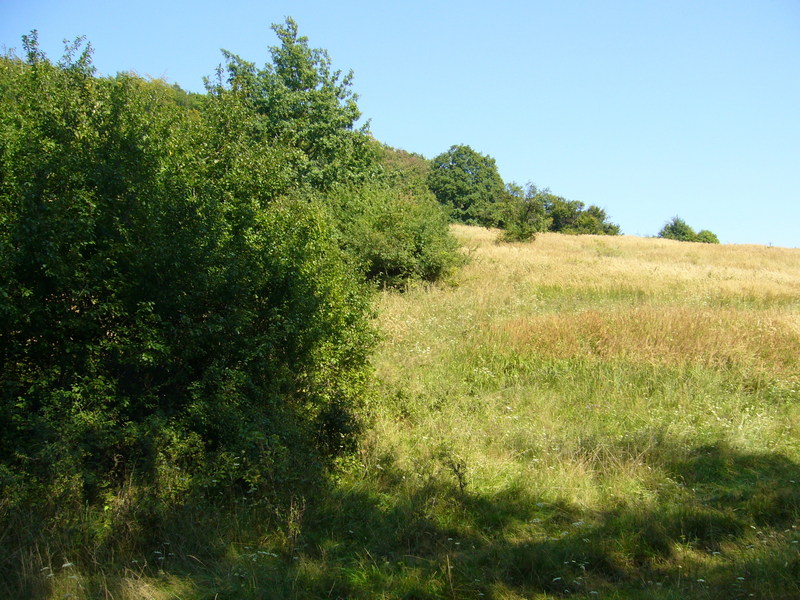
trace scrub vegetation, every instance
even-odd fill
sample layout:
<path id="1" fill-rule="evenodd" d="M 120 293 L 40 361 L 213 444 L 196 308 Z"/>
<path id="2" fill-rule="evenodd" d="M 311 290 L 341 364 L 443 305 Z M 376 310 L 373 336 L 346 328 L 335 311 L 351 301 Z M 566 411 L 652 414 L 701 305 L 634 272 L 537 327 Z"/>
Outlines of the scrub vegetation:
<path id="1" fill-rule="evenodd" d="M 380 144 L 361 127 L 350 76 L 334 70 L 326 52 L 311 48 L 290 19 L 272 28 L 279 39 L 263 69 L 230 53 L 203 95 L 125 74 L 99 79 L 91 66 L 91 48 L 77 41 L 55 65 L 40 53 L 35 34 L 24 37 L 24 55 L 0 60 L 0 596 L 43 599 L 536 598 L 798 598 L 800 590 L 800 250 L 623 237 L 602 211 L 530 186 L 502 185 L 489 158 L 457 145 L 436 161 Z M 488 171 L 488 179 L 471 191 L 463 176 Z"/>

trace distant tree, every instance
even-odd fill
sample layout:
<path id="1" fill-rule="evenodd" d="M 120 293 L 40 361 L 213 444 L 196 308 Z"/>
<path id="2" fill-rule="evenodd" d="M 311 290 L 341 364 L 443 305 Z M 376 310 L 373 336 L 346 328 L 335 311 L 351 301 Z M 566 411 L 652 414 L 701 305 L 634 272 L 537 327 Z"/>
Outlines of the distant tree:
<path id="1" fill-rule="evenodd" d="M 545 192 L 543 194 L 547 214 L 550 220 L 550 231 L 571 234 L 617 235 L 621 232 L 619 226 L 609 222 L 605 211 L 597 206 L 591 205 L 587 208 L 583 202 L 570 200 Z"/>
<path id="2" fill-rule="evenodd" d="M 271 26 L 282 44 L 270 48 L 272 61 L 262 69 L 232 53 L 223 50 L 226 64 L 218 69 L 216 81 L 207 81 L 207 87 L 212 96 L 221 96 L 230 93 L 242 96 L 259 116 L 257 127 L 251 131 L 255 142 L 261 140 L 284 148 L 283 154 L 292 170 L 290 178 L 320 190 L 328 190 L 339 184 L 350 184 L 362 181 L 375 172 L 376 158 L 375 149 L 368 135 L 368 125 L 355 126 L 361 114 L 356 103 L 358 97 L 351 89 L 353 74 L 332 70 L 332 62 L 326 50 L 309 48 L 307 37 L 299 36 L 296 22 L 288 17 L 284 23 Z"/>
<path id="3" fill-rule="evenodd" d="M 682 219 L 676 216 L 670 222 L 666 223 L 658 234 L 658 237 L 682 241 L 695 241 L 697 236 L 696 232 Z"/>
<path id="4" fill-rule="evenodd" d="M 619 235 L 620 231 L 619 225 L 609 222 L 606 211 L 594 205 L 591 205 L 583 211 L 573 229 L 573 233 L 583 234 L 606 235 Z"/>
<path id="5" fill-rule="evenodd" d="M 467 145 L 454 145 L 447 151 L 432 159 L 428 185 L 440 203 L 447 207 L 453 220 L 469 224 L 488 226 L 495 225 L 493 205 L 502 199 L 504 192 L 504 184 L 498 172 L 495 161 L 492 157 L 480 154 Z"/>
<path id="6" fill-rule="evenodd" d="M 175 83 L 170 86 L 171 94 L 176 104 L 191 109 L 201 109 L 206 95 L 187 91 L 181 88 L 179 84 Z"/>
<path id="7" fill-rule="evenodd" d="M 709 243 L 719 243 L 719 240 L 715 234 L 708 230 L 701 230 L 698 234 L 682 219 L 676 216 L 670 222 L 666 223 L 658 234 L 658 237 L 668 239 L 683 241 Z"/>
<path id="8" fill-rule="evenodd" d="M 708 230 L 702 230 L 697 233 L 697 240 L 695 240 L 699 242 L 706 243 L 719 244 L 720 242 L 716 234 Z"/>
<path id="9" fill-rule="evenodd" d="M 585 206 L 582 202 L 576 201 L 571 201 L 561 197 L 545 192 L 544 194 L 547 213 L 551 221 L 550 230 L 554 232 L 568 233 L 575 227 L 582 212 Z"/>
<path id="10" fill-rule="evenodd" d="M 500 237 L 504 241 L 529 241 L 534 239 L 537 233 L 547 230 L 549 221 L 546 213 L 543 194 L 538 190 L 536 186 L 530 183 L 524 188 L 515 183 L 511 183 L 506 186 L 506 191 L 502 200 L 496 204 L 494 213 L 497 226 L 504 230 Z"/>

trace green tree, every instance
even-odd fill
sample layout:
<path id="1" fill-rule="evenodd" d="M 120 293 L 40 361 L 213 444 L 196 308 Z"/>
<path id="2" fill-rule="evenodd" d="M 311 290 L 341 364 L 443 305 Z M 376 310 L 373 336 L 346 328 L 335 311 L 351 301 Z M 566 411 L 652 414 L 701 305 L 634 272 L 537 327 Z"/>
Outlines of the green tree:
<path id="1" fill-rule="evenodd" d="M 535 238 L 536 233 L 547 230 L 549 222 L 546 212 L 543 194 L 539 191 L 535 185 L 529 183 L 524 189 L 515 183 L 506 185 L 506 192 L 503 199 L 496 205 L 495 220 L 498 226 L 504 230 L 500 237 L 505 241 L 529 241 Z"/>
<path id="2" fill-rule="evenodd" d="M 270 48 L 272 61 L 262 69 L 227 51 L 223 51 L 226 64 L 218 69 L 216 80 L 206 82 L 211 95 L 239 94 L 252 108 L 259 118 L 252 131 L 254 144 L 265 142 L 282 150 L 286 159 L 283 167 L 291 169 L 290 181 L 326 191 L 338 184 L 350 184 L 363 181 L 376 170 L 377 157 L 368 135 L 368 125 L 356 126 L 361 115 L 357 105 L 357 95 L 351 90 L 353 74 L 332 69 L 332 62 L 326 50 L 309 48 L 307 37 L 299 36 L 297 23 L 288 17 L 285 23 L 271 26 L 281 44 Z"/>
<path id="3" fill-rule="evenodd" d="M 438 201 L 448 209 L 453 220 L 469 224 L 488 226 L 495 225 L 494 204 L 502 199 L 505 191 L 503 182 L 497 170 L 495 160 L 489 156 L 480 154 L 467 145 L 454 145 L 447 151 L 432 159 L 428 184 Z"/>
<path id="4" fill-rule="evenodd" d="M 594 205 L 589 205 L 579 216 L 572 230 L 573 233 L 583 234 L 604 235 L 619 235 L 620 231 L 619 226 L 608 221 L 608 216 L 604 210 Z"/>
<path id="5" fill-rule="evenodd" d="M 550 231 L 572 234 L 618 235 L 620 231 L 619 226 L 608 221 L 608 217 L 605 211 L 595 205 L 591 205 L 587 208 L 583 202 L 567 200 L 547 192 L 544 194 L 546 210 L 550 220 Z"/>
<path id="6" fill-rule="evenodd" d="M 571 201 L 545 191 L 545 204 L 547 212 L 550 219 L 550 230 L 555 232 L 570 233 L 578 226 L 579 219 L 585 207 L 584 203 L 577 201 Z"/>
<path id="7" fill-rule="evenodd" d="M 672 220 L 665 224 L 658 234 L 658 237 L 667 239 L 671 239 L 681 241 L 695 241 L 697 234 L 684 220 L 676 216 Z"/>
<path id="8" fill-rule="evenodd" d="M 715 234 L 707 230 L 703 230 L 697 233 L 682 219 L 676 216 L 672 220 L 665 224 L 658 234 L 658 237 L 668 239 L 683 241 L 709 243 L 719 243 L 719 240 Z"/>
<path id="9" fill-rule="evenodd" d="M 717 236 L 712 232 L 708 230 L 702 230 L 697 233 L 696 241 L 700 242 L 705 243 L 719 244 L 720 242 Z"/>

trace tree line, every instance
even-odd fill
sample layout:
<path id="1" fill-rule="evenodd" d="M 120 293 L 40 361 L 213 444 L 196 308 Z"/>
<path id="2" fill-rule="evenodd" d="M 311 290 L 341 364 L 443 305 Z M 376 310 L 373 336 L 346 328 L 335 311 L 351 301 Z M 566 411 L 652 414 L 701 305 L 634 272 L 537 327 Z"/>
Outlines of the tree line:
<path id="1" fill-rule="evenodd" d="M 594 205 L 588 206 L 579 201 L 569 200 L 529 183 L 524 187 L 514 183 L 504 184 L 492 157 L 479 153 L 467 145 L 455 145 L 430 161 L 428 183 L 435 196 L 448 210 L 453 220 L 468 224 L 502 228 L 503 232 L 501 238 L 510 241 L 523 241 L 533 239 L 538 232 L 547 231 L 572 234 L 616 235 L 620 233 L 620 227 L 610 222 L 604 210 Z"/>

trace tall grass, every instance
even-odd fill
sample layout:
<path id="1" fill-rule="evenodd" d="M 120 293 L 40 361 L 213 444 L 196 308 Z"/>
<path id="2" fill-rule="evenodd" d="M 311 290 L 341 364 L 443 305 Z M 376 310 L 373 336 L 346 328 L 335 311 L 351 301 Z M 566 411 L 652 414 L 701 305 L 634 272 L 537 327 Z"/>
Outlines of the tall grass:
<path id="1" fill-rule="evenodd" d="M 250 497 L 232 498 L 228 514 L 212 515 L 190 509 L 166 531 L 159 531 L 153 548 L 132 547 L 126 556 L 93 556 L 85 551 L 73 565 L 68 542 L 33 552 L 23 567 L 37 597 L 250 598 L 799 598 L 800 590 L 800 250 L 748 246 L 721 246 L 624 237 L 541 235 L 531 244 L 497 244 L 494 231 L 459 226 L 454 229 L 471 261 L 449 284 L 382 293 L 376 315 L 384 339 L 374 362 L 379 381 L 369 404 L 368 426 L 359 448 L 328 482 L 278 505 Z"/>

